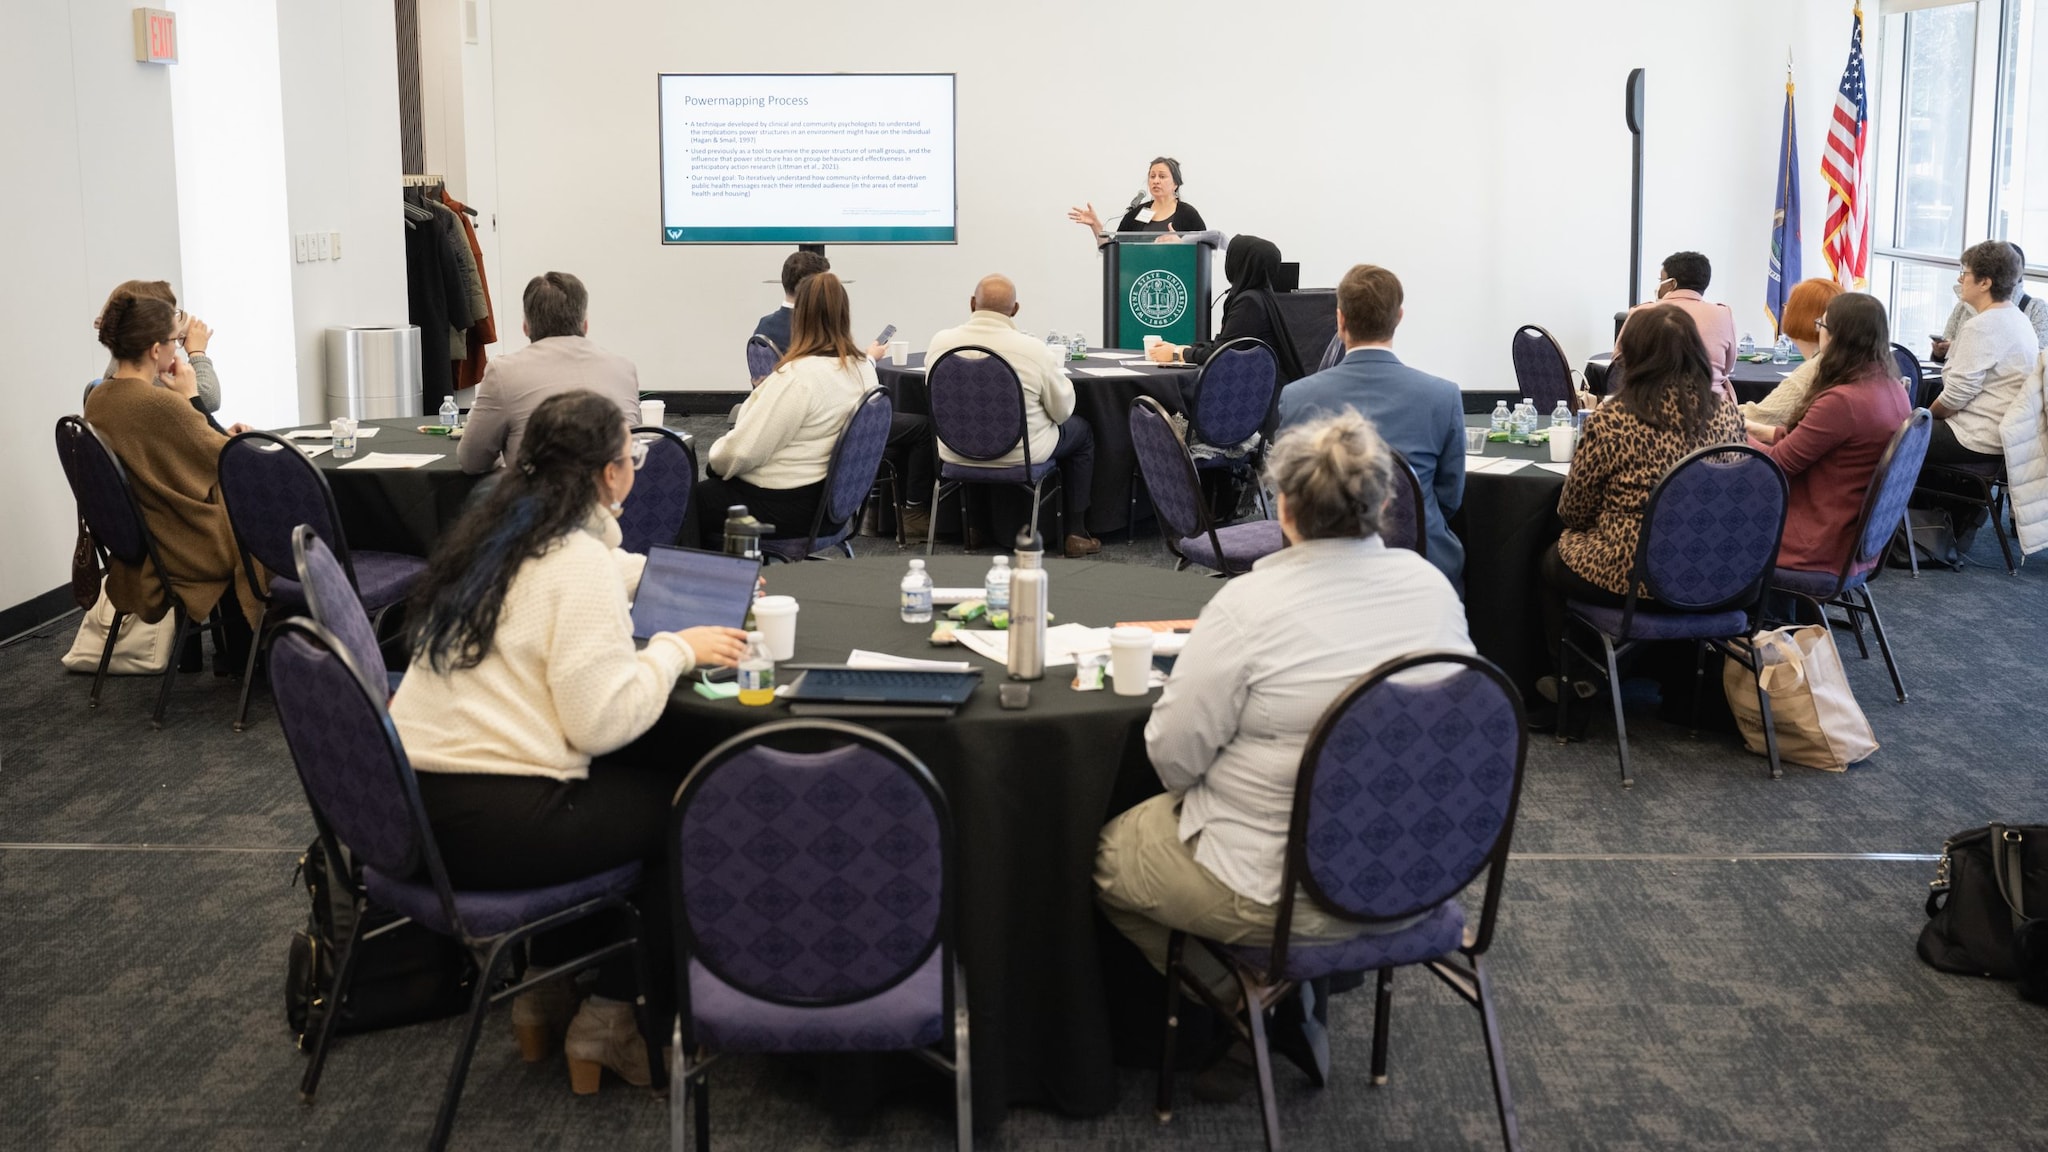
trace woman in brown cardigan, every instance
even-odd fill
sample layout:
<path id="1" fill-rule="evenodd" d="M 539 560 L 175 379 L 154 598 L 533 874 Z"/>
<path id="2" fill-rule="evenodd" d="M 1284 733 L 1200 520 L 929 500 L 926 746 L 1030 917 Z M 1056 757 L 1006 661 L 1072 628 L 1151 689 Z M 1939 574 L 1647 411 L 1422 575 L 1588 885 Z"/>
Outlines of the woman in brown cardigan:
<path id="1" fill-rule="evenodd" d="M 170 607 L 166 581 L 196 620 L 203 620 L 233 584 L 241 612 L 224 614 L 231 649 L 243 650 L 252 624 L 261 620 L 262 605 L 248 584 L 218 486 L 217 460 L 226 440 L 190 402 L 198 388 L 191 366 L 174 355 L 175 308 L 163 300 L 117 293 L 100 317 L 98 336 L 117 362 L 112 375 L 90 391 L 83 415 L 123 465 L 166 571 L 160 573 L 113 562 L 106 587 L 114 607 L 149 621 L 160 620 Z M 217 655 L 217 670 L 239 672 L 242 664 L 234 651 Z M 159 374 L 172 383 L 170 388 L 156 386 Z M 248 430 L 237 423 L 229 434 Z"/>

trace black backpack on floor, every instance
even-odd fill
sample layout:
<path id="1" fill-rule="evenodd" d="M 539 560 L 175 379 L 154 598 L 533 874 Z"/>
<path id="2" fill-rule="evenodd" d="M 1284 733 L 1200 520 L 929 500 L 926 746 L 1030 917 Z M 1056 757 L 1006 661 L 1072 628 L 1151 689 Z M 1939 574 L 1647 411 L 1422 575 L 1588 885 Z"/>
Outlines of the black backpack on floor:
<path id="1" fill-rule="evenodd" d="M 461 943 L 408 922 L 358 941 L 350 986 L 337 1023 L 337 1034 L 371 1031 L 462 1014 L 468 1010 L 478 971 Z M 293 932 L 289 941 L 285 1003 L 288 1024 L 303 1049 L 325 1014 L 340 950 L 355 924 L 356 904 L 346 887 L 333 882 L 336 864 L 316 838 L 294 868 L 294 882 L 302 879 L 312 902 L 306 930 Z M 403 919 L 395 913 L 369 904 L 364 911 L 365 934 Z"/>
<path id="2" fill-rule="evenodd" d="M 2017 981 L 2022 997 L 2048 1004 L 2048 826 L 1995 824 L 1958 833 L 1947 841 L 1925 906 L 1929 919 L 1918 940 L 1918 954 L 1927 964 L 1940 970 Z"/>

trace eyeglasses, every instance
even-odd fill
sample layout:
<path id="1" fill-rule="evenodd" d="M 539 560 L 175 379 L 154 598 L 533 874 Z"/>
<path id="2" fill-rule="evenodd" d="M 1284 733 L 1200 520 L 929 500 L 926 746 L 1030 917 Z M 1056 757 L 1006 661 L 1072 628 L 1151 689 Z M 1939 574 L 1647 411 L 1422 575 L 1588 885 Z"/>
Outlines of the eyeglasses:
<path id="1" fill-rule="evenodd" d="M 1827 323 L 1823 320 L 1814 320 L 1815 329 L 1823 331 L 1828 329 Z"/>
<path id="2" fill-rule="evenodd" d="M 636 472 L 644 467 L 649 454 L 650 441 L 635 437 L 630 440 L 628 453 L 632 467 Z"/>

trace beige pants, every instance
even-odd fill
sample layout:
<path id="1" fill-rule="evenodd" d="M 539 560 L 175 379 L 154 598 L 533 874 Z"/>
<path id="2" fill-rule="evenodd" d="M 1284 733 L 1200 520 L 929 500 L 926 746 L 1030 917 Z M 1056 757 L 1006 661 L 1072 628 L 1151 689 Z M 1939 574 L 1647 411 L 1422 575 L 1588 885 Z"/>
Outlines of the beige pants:
<path id="1" fill-rule="evenodd" d="M 1110 922 L 1137 945 L 1154 968 L 1164 973 L 1171 932 L 1179 930 L 1230 945 L 1271 944 L 1278 906 L 1259 903 L 1228 888 L 1194 858 L 1194 845 L 1179 839 L 1179 797 L 1163 793 L 1133 807 L 1107 824 L 1100 835 L 1095 870 L 1098 897 Z M 1292 917 L 1291 940 L 1339 941 L 1361 934 L 1367 926 L 1333 917 L 1316 907 L 1306 896 L 1298 892 Z M 1182 956 L 1201 981 L 1220 991 L 1232 984 L 1227 974 L 1204 949 L 1190 945 Z M 1374 926 L 1372 930 L 1385 931 L 1400 925 Z"/>

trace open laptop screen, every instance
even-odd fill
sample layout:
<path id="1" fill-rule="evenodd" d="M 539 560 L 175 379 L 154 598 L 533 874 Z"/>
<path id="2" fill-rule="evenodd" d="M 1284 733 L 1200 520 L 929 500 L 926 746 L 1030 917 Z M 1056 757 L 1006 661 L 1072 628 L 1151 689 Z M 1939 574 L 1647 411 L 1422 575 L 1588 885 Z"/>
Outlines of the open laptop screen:
<path id="1" fill-rule="evenodd" d="M 705 626 L 741 627 L 750 608 L 759 572 L 758 560 L 701 550 L 659 545 L 651 547 L 632 610 L 635 639 L 645 640 L 656 633 Z"/>

